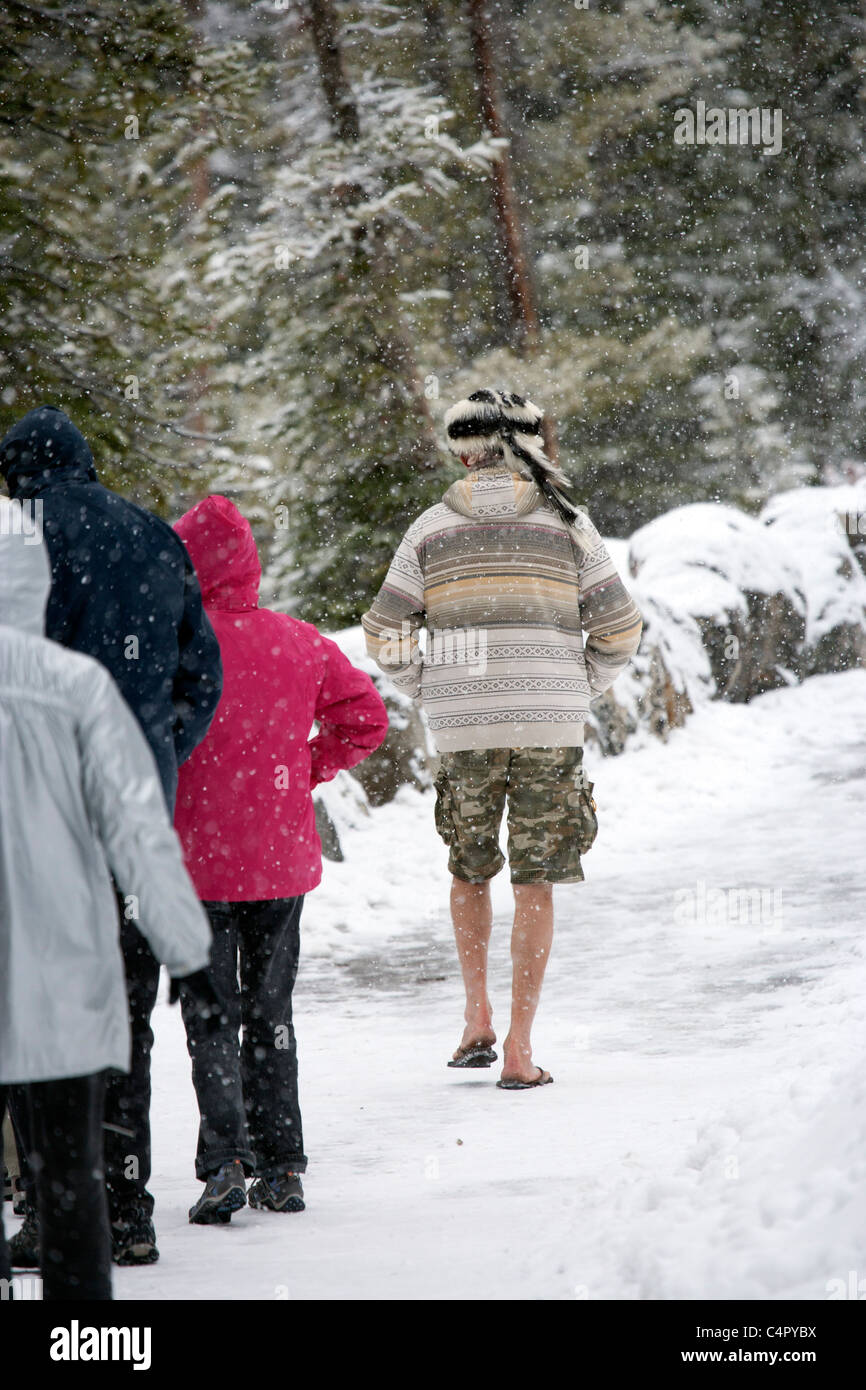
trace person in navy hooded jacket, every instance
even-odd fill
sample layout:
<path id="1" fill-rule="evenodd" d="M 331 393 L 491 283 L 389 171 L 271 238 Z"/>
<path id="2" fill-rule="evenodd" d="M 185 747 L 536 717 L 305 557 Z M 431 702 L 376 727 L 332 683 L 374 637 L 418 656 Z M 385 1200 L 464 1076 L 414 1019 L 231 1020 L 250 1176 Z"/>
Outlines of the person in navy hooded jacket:
<path id="1" fill-rule="evenodd" d="M 180 538 L 166 522 L 103 486 L 98 480 L 89 445 L 65 412 L 47 404 L 25 414 L 0 441 L 0 471 L 10 494 L 38 515 L 50 559 L 52 584 L 46 617 L 46 637 L 95 658 L 110 672 L 138 722 L 155 757 L 168 810 L 174 809 L 178 768 L 204 738 L 221 697 L 222 671 L 218 642 L 204 610 L 196 574 Z M 134 903 L 119 901 L 133 1043 L 131 1074 L 112 1074 L 106 1094 L 105 1167 L 115 1260 L 119 1263 L 150 1263 L 158 1257 L 152 1220 L 153 1199 L 146 1187 L 150 1174 L 150 1056 L 153 1040 L 150 1018 L 157 994 L 160 966 L 136 924 Z M 35 1220 L 33 1211 L 12 1243 L 16 1264 L 33 1263 Z M 13 1098 L 12 1113 L 26 1149 L 22 1108 Z"/>

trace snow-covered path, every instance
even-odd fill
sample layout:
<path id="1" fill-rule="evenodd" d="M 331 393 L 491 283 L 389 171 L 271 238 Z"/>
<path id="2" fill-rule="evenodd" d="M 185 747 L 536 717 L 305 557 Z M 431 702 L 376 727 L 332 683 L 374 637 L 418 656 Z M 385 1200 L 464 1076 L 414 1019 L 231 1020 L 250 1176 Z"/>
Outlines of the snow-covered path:
<path id="1" fill-rule="evenodd" d="M 162 1003 L 156 1018 L 154 1117 L 159 1264 L 148 1269 L 115 1271 L 116 1296 L 155 1298 L 823 1298 L 866 1278 L 866 1085 L 863 1080 L 866 887 L 862 868 L 866 810 L 866 672 L 817 678 L 743 706 L 705 706 L 670 741 L 590 764 L 602 821 L 601 838 L 587 860 L 588 883 L 557 890 L 557 932 L 537 1027 L 536 1056 L 555 1075 L 555 1086 L 522 1094 L 496 1090 L 497 1071 L 456 1073 L 444 1067 L 461 1030 L 462 1001 L 449 924 L 444 854 L 432 828 L 431 799 L 407 790 L 346 837 L 347 856 L 305 906 L 306 953 L 295 996 L 309 1166 L 306 1213 L 287 1217 L 243 1210 L 226 1229 L 189 1228 L 185 1211 L 199 1190 L 193 1174 L 196 1116 L 180 1019 Z M 496 883 L 492 981 L 500 1031 L 507 1029 L 509 887 L 504 874 Z"/>

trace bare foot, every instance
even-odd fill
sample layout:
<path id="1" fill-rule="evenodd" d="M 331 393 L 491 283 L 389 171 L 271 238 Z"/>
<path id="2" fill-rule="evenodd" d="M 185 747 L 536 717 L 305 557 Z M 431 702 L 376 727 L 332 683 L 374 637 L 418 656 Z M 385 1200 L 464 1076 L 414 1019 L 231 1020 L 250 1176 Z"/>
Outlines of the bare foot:
<path id="1" fill-rule="evenodd" d="M 504 1042 L 503 1049 L 503 1069 L 501 1079 L 505 1081 L 516 1081 L 530 1082 L 538 1079 L 539 1073 L 544 1070 L 532 1062 L 531 1043 L 517 1043 L 509 1033 Z"/>
<path id="2" fill-rule="evenodd" d="M 460 1045 L 453 1055 L 453 1060 L 457 1060 L 469 1049 L 473 1047 L 490 1047 L 496 1042 L 496 1035 L 491 1025 L 481 1026 L 474 1024 L 466 1024 Z"/>
<path id="3" fill-rule="evenodd" d="M 530 1068 L 529 1074 L 516 1074 L 508 1072 L 504 1069 L 500 1079 L 504 1082 L 509 1082 L 518 1081 L 526 1083 L 547 1084 L 550 1079 L 550 1073 L 539 1066 L 535 1065 Z"/>

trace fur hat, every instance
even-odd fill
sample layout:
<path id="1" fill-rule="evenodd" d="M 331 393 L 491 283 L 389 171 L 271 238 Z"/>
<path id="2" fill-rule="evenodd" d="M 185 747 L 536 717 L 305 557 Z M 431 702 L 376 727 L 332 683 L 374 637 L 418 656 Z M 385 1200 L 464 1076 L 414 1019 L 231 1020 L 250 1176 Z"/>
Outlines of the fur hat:
<path id="1" fill-rule="evenodd" d="M 545 454 L 543 443 L 543 412 L 532 402 L 517 394 L 491 389 L 480 389 L 451 407 L 444 416 L 449 449 L 460 457 L 471 459 L 501 453 L 506 465 L 533 478 L 550 503 L 569 522 L 574 521 L 575 509 L 569 498 L 562 495 L 570 486 L 563 471 Z"/>

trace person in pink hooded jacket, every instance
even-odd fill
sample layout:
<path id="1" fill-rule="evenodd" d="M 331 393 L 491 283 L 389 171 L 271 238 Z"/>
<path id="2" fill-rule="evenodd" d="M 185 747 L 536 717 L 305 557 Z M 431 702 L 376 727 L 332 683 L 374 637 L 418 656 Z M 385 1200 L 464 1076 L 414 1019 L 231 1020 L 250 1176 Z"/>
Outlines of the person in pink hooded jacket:
<path id="1" fill-rule="evenodd" d="M 305 1207 L 300 1176 L 306 1169 L 297 1081 L 297 1051 L 292 1019 L 292 991 L 298 967 L 300 916 L 304 898 L 321 880 L 321 850 L 311 793 L 318 784 L 359 763 L 383 742 L 388 724 L 385 707 L 368 675 L 353 667 L 336 644 L 307 622 L 257 606 L 261 567 L 250 525 L 229 500 L 214 494 L 190 509 L 175 526 L 196 569 L 206 611 L 220 645 L 224 676 L 222 695 L 208 734 L 180 770 L 175 820 L 189 872 L 213 926 L 212 978 L 227 1007 L 226 1027 L 208 1031 L 193 1008 L 182 1006 L 200 1115 L 196 1173 L 206 1188 L 189 1213 L 193 1224 L 225 1223 L 247 1200 L 260 1210 L 299 1211 Z M 256 1178 L 246 1193 L 245 1177 Z"/>

